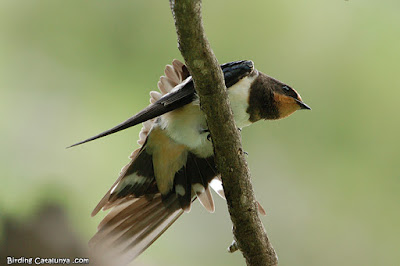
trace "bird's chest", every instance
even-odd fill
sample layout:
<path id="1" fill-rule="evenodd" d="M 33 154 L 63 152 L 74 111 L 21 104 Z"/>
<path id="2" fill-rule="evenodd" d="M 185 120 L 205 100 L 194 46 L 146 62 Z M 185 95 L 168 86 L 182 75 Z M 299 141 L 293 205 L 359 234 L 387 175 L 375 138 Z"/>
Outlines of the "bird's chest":
<path id="1" fill-rule="evenodd" d="M 249 105 L 248 101 L 249 95 L 249 89 L 251 84 L 251 80 L 246 77 L 235 84 L 228 89 L 228 94 L 232 110 L 237 127 L 242 128 L 247 126 L 251 124 L 249 121 L 250 116 L 247 110 Z"/>
<path id="2" fill-rule="evenodd" d="M 178 143 L 185 145 L 194 153 L 202 158 L 210 156 L 213 154 L 213 149 L 211 141 L 207 137 L 209 134 L 205 117 L 202 111 L 200 110 L 199 101 L 196 100 L 191 103 L 180 108 L 163 115 L 160 122 L 162 128 L 166 130 L 168 136 Z M 249 89 L 251 81 L 246 77 L 228 89 L 228 94 L 236 125 L 240 128 L 250 125 L 249 115 L 246 111 L 248 107 L 248 101 Z"/>
<path id="3" fill-rule="evenodd" d="M 179 143 L 187 146 L 189 150 L 193 150 L 197 154 L 203 156 L 210 156 L 213 152 L 211 142 L 207 138 L 208 134 L 206 121 L 203 113 L 200 109 L 198 100 L 180 108 L 163 115 L 161 119 L 161 127 L 165 129 L 170 138 Z"/>

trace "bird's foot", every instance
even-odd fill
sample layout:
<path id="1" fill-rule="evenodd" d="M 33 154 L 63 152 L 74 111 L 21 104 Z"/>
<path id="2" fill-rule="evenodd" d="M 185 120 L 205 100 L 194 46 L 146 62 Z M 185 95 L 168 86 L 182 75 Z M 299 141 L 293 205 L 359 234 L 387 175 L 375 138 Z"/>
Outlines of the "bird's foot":
<path id="1" fill-rule="evenodd" d="M 229 247 L 228 246 L 228 251 L 229 253 L 233 253 L 238 250 L 238 245 L 236 241 L 234 239 L 233 241 Z"/>

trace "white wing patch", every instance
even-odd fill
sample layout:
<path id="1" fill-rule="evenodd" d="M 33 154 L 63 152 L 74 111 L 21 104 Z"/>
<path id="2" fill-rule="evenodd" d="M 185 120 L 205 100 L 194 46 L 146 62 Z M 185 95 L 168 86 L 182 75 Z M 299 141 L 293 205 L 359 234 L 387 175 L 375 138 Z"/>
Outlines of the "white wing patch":
<path id="1" fill-rule="evenodd" d="M 136 174 L 138 173 L 135 173 L 125 176 L 124 177 L 111 191 L 111 194 L 130 185 L 132 186 L 138 184 L 138 185 L 142 185 L 146 183 L 146 182 L 149 178 L 142 176 Z"/>

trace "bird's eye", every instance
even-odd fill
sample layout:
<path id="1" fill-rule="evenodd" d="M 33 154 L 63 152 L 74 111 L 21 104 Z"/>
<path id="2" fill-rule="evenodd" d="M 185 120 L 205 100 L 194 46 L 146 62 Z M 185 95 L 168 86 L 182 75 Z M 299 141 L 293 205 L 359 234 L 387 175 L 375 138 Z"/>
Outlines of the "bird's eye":
<path id="1" fill-rule="evenodd" d="M 290 88 L 286 85 L 285 84 L 282 88 L 287 91 L 290 91 Z"/>

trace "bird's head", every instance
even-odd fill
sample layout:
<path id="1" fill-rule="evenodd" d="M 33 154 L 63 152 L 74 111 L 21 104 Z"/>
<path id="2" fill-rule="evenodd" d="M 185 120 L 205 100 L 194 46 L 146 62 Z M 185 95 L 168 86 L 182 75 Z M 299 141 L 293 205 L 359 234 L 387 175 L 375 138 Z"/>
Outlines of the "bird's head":
<path id="1" fill-rule="evenodd" d="M 247 111 L 250 115 L 250 121 L 253 122 L 263 119 L 274 120 L 284 118 L 301 109 L 311 110 L 311 108 L 303 102 L 299 94 L 289 86 L 279 81 L 260 72 L 258 72 L 258 76 L 254 81 L 251 87 L 249 99 L 249 107 Z"/>
<path id="2" fill-rule="evenodd" d="M 273 87 L 274 101 L 277 107 L 279 113 L 279 117 L 277 119 L 285 118 L 293 113 L 298 110 L 303 109 L 311 110 L 311 108 L 303 102 L 301 96 L 297 92 L 297 91 L 293 89 L 289 86 L 278 81 L 275 81 Z"/>

